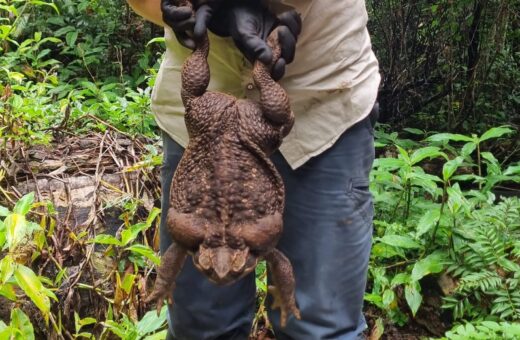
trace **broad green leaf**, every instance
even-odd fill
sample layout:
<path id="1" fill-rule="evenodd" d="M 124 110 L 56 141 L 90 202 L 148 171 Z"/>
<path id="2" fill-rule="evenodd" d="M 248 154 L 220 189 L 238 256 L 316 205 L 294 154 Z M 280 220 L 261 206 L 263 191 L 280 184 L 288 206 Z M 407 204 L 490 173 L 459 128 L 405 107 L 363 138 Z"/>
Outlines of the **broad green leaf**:
<path id="1" fill-rule="evenodd" d="M 80 318 L 78 313 L 76 312 L 78 311 L 74 311 L 75 330 L 76 334 L 77 333 L 80 331 L 81 327 L 81 325 L 79 323 Z"/>
<path id="2" fill-rule="evenodd" d="M 94 83 L 86 81 L 82 81 L 84 82 L 81 82 L 81 85 L 87 89 L 93 94 L 94 94 L 98 93 L 99 89 L 98 88 Z"/>
<path id="3" fill-rule="evenodd" d="M 374 258 L 381 259 L 391 258 L 395 256 L 398 256 L 403 258 L 406 256 L 401 248 L 397 248 L 384 243 L 377 243 L 373 245 L 372 249 L 371 254 Z"/>
<path id="4" fill-rule="evenodd" d="M 382 301 L 385 306 L 389 307 L 395 300 L 395 294 L 393 290 L 392 289 L 388 289 L 384 291 Z"/>
<path id="5" fill-rule="evenodd" d="M 416 313 L 418 310 L 422 302 L 422 296 L 420 292 L 420 286 L 418 282 L 414 282 L 405 286 L 405 297 L 414 317 L 415 317 Z"/>
<path id="6" fill-rule="evenodd" d="M 415 128 L 404 128 L 403 130 L 416 135 L 424 135 L 425 133 L 425 131 Z"/>
<path id="7" fill-rule="evenodd" d="M 78 31 L 74 30 L 67 33 L 65 39 L 68 45 L 72 47 L 73 47 L 77 39 L 78 35 Z"/>
<path id="8" fill-rule="evenodd" d="M 43 50 L 39 53 L 38 54 L 36 58 L 36 59 L 40 59 L 40 60 L 51 52 L 51 49 L 45 49 Z"/>
<path id="9" fill-rule="evenodd" d="M 15 213 L 11 213 L 6 217 L 4 221 L 4 225 L 6 232 L 6 237 L 7 245 L 12 252 L 16 247 L 24 238 L 27 233 L 28 224 L 24 216 L 20 214 Z"/>
<path id="10" fill-rule="evenodd" d="M 421 248 L 421 245 L 411 238 L 412 237 L 397 235 L 386 235 L 378 239 L 381 242 L 395 247 L 409 249 L 417 249 Z"/>
<path id="11" fill-rule="evenodd" d="M 12 276 L 15 269 L 15 263 L 10 255 L 6 255 L 5 257 L 0 260 L 0 285 L 6 283 L 11 277 Z"/>
<path id="12" fill-rule="evenodd" d="M 426 211 L 421 218 L 418 223 L 415 238 L 418 239 L 424 234 L 429 232 L 436 224 L 440 217 L 440 208 L 438 209 L 431 209 Z"/>
<path id="13" fill-rule="evenodd" d="M 364 298 L 364 300 L 375 304 L 378 305 L 382 304 L 382 298 L 379 294 L 365 293 Z"/>
<path id="14" fill-rule="evenodd" d="M 67 33 L 75 30 L 76 29 L 72 26 L 65 26 L 55 31 L 54 34 L 56 36 L 61 36 Z"/>
<path id="15" fill-rule="evenodd" d="M 459 134 L 445 133 L 438 133 L 440 134 L 435 134 L 430 136 L 425 140 L 430 141 L 439 142 L 448 141 L 458 141 L 473 142 L 474 138 L 467 136 Z"/>
<path id="16" fill-rule="evenodd" d="M 11 312 L 11 319 L 10 324 L 11 328 L 17 330 L 16 335 L 13 339 L 26 340 L 35 340 L 33 326 L 30 320 L 26 314 L 18 308 L 14 308 Z"/>
<path id="17" fill-rule="evenodd" d="M 456 184 L 451 187 L 447 187 L 448 201 L 448 206 L 452 212 L 456 213 L 461 209 L 459 208 L 463 208 L 467 211 L 469 208 L 468 204 L 462 193 L 458 184 L 457 182 Z"/>
<path id="18" fill-rule="evenodd" d="M 482 152 L 481 154 L 482 158 L 486 160 L 487 166 L 487 172 L 488 174 L 501 175 L 501 168 L 499 163 L 492 153 L 488 152 Z"/>
<path id="19" fill-rule="evenodd" d="M 145 223 L 141 222 L 131 226 L 121 232 L 121 245 L 125 246 L 126 245 L 135 240 L 135 239 L 139 234 L 141 231 L 145 230 L 150 226 Z"/>
<path id="20" fill-rule="evenodd" d="M 7 237 L 6 233 L 7 234 L 4 221 L 1 221 L 0 219 L 0 251 L 4 249 L 4 246 L 6 242 Z"/>
<path id="21" fill-rule="evenodd" d="M 154 332 L 163 326 L 166 322 L 166 318 L 167 306 L 163 306 L 159 315 L 158 316 L 155 310 L 147 312 L 143 317 L 137 324 L 137 331 L 140 336 L 143 336 L 149 333 Z"/>
<path id="22" fill-rule="evenodd" d="M 157 217 L 159 214 L 160 216 L 161 210 L 158 208 L 154 207 L 149 214 L 148 218 L 147 216 L 146 224 L 149 226 L 151 226 L 153 222 Z"/>
<path id="23" fill-rule="evenodd" d="M 90 317 L 86 317 L 78 321 L 78 323 L 82 326 L 84 326 L 96 323 L 99 322 L 94 318 Z"/>
<path id="24" fill-rule="evenodd" d="M 59 43 L 63 42 L 58 38 L 54 37 L 47 37 L 43 39 L 40 43 L 40 44 L 44 42 L 48 42 Z M 43 63 L 41 64 L 39 65 L 41 66 L 46 65 Z M 55 62 L 57 62 L 56 60 Z"/>
<path id="25" fill-rule="evenodd" d="M 0 25 L 0 40 L 7 38 L 7 37 L 11 31 L 12 26 L 8 25 Z"/>
<path id="26" fill-rule="evenodd" d="M 392 158 L 378 158 L 374 160 L 374 167 L 378 168 L 377 167 L 389 170 L 397 169 L 400 168 L 405 165 L 405 163 L 402 159 Z"/>
<path id="27" fill-rule="evenodd" d="M 158 265 L 160 264 L 160 260 L 159 258 L 152 249 L 144 245 L 138 244 L 136 244 L 129 247 L 125 248 L 125 250 L 128 250 L 146 257 L 147 258 L 153 262 L 154 264 Z"/>
<path id="28" fill-rule="evenodd" d="M 441 195 L 442 193 L 442 189 L 441 189 L 433 182 L 427 180 L 419 179 L 413 179 L 411 182 L 412 186 L 423 188 L 426 191 L 435 199 Z"/>
<path id="29" fill-rule="evenodd" d="M 4 0 L 0 1 L 0 9 L 2 9 L 6 11 L 7 12 L 11 13 L 14 17 L 18 17 L 19 15 L 19 14 L 16 8 L 12 5 L 2 5 L 2 3 L 7 3 L 5 2 L 7 1 Z"/>
<path id="30" fill-rule="evenodd" d="M 6 208 L 2 206 L 0 206 L 0 217 L 4 217 L 8 215 L 9 214 L 9 210 Z"/>
<path id="31" fill-rule="evenodd" d="M 480 142 L 493 138 L 497 138 L 502 136 L 506 134 L 509 134 L 515 131 L 507 127 L 503 126 L 500 127 L 496 127 L 492 128 L 487 131 L 479 138 Z"/>
<path id="32" fill-rule="evenodd" d="M 136 275 L 134 274 L 130 274 L 126 273 L 121 283 L 121 288 L 128 294 L 129 294 L 134 284 L 135 279 Z"/>
<path id="33" fill-rule="evenodd" d="M 462 163 L 463 162 L 463 158 L 459 156 L 454 159 L 448 161 L 444 164 L 442 172 L 443 174 L 443 178 L 445 182 L 448 181 Z"/>
<path id="34" fill-rule="evenodd" d="M 47 289 L 43 286 L 40 280 L 36 275 L 31 269 L 20 264 L 17 264 L 14 273 L 17 282 L 20 287 L 31 300 L 40 310 L 47 321 L 50 309 L 50 301 L 48 296 L 46 293 Z"/>
<path id="35" fill-rule="evenodd" d="M 509 339 L 516 339 L 520 338 L 520 324 L 516 323 L 510 323 L 506 326 L 508 327 L 503 327 L 503 335 Z"/>
<path id="36" fill-rule="evenodd" d="M 499 331 L 501 329 L 500 325 L 495 322 L 491 321 L 482 321 L 482 323 L 480 323 L 489 329 L 496 331 Z"/>
<path id="37" fill-rule="evenodd" d="M 391 282 L 391 287 L 394 288 L 399 285 L 409 283 L 410 281 L 410 275 L 407 273 L 399 273 L 395 275 Z"/>
<path id="38" fill-rule="evenodd" d="M 499 164 L 498 160 L 495 157 L 491 152 L 482 152 L 481 155 L 481 157 L 491 163 L 495 164 Z"/>
<path id="39" fill-rule="evenodd" d="M 422 172 L 416 171 L 414 169 L 414 172 L 410 173 L 408 176 L 409 179 L 423 179 L 421 180 L 432 182 L 435 187 L 437 187 L 437 184 L 434 183 L 437 182 L 442 183 L 442 179 L 434 175 L 426 174 Z"/>
<path id="40" fill-rule="evenodd" d="M 475 183 L 483 183 L 485 180 L 486 179 L 482 177 L 474 174 L 462 174 L 464 175 L 460 175 L 452 176 L 451 179 L 457 181 L 472 181 Z"/>
<path id="41" fill-rule="evenodd" d="M 396 147 L 398 150 L 400 154 L 400 155 L 404 161 L 408 164 L 412 163 L 411 162 L 409 154 L 405 149 L 398 145 L 396 145 Z"/>
<path id="42" fill-rule="evenodd" d="M 53 8 L 56 12 L 57 14 L 61 14 L 60 13 L 57 7 L 54 3 L 50 2 L 47 2 L 39 0 L 31 0 L 30 3 L 38 5 L 49 6 Z"/>
<path id="43" fill-rule="evenodd" d="M 4 284 L 0 285 L 0 295 L 3 296 L 12 301 L 16 301 L 17 299 L 15 291 L 14 286 L 13 284 Z M 1 340 L 1 336 L 0 338 Z"/>
<path id="44" fill-rule="evenodd" d="M 34 191 L 23 196 L 16 204 L 13 210 L 14 213 L 17 213 L 25 216 L 29 211 L 34 201 Z"/>
<path id="45" fill-rule="evenodd" d="M 412 166 L 413 165 L 425 159 L 426 158 L 433 158 L 441 156 L 445 158 L 447 158 L 447 156 L 437 147 L 430 146 L 428 147 L 421 148 L 417 150 L 410 156 L 411 162 Z"/>
<path id="46" fill-rule="evenodd" d="M 127 330 L 116 322 L 112 320 L 108 320 L 105 322 L 100 323 L 106 328 L 122 339 L 128 339 L 128 334 Z"/>
<path id="47" fill-rule="evenodd" d="M 103 244 L 112 245 L 116 245 L 120 246 L 123 244 L 117 238 L 111 235 L 103 234 L 98 234 L 94 239 L 87 241 L 91 243 Z"/>
<path id="48" fill-rule="evenodd" d="M 461 156 L 465 157 L 469 156 L 473 153 L 476 148 L 477 144 L 474 142 L 468 142 L 462 147 L 461 152 Z"/>
<path id="49" fill-rule="evenodd" d="M 508 176 L 511 175 L 520 175 L 520 163 L 519 163 L 515 165 L 510 165 L 504 172 L 503 174 Z"/>
<path id="50" fill-rule="evenodd" d="M 412 270 L 411 277 L 412 281 L 417 281 L 427 275 L 434 273 L 438 273 L 444 269 L 445 262 L 445 258 L 440 252 L 435 252 L 430 254 L 426 257 L 416 262 Z"/>

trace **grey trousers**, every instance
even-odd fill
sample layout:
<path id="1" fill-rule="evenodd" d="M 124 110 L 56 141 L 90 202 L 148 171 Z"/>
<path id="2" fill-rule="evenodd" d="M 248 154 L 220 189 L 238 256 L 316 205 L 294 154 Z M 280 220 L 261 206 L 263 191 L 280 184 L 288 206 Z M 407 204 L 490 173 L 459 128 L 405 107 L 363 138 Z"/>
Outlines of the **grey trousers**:
<path id="1" fill-rule="evenodd" d="M 374 157 L 372 122 L 367 118 L 346 131 L 332 147 L 295 170 L 291 169 L 278 151 L 272 159 L 282 176 L 286 187 L 286 204 L 283 235 L 277 247 L 289 258 L 294 268 L 296 283 L 296 300 L 301 312 L 301 320 L 290 317 L 284 330 L 279 326 L 279 310 L 269 310 L 269 317 L 278 340 L 292 339 L 299 340 L 335 339 L 344 340 L 356 339 L 366 326 L 362 311 L 371 243 L 373 209 L 372 198 L 368 188 L 368 178 Z M 195 269 L 189 258 L 177 279 L 177 285 L 174 295 L 174 306 L 169 309 L 169 326 L 175 340 L 247 339 L 252 323 L 255 307 L 255 275 L 250 275 L 229 286 L 215 286 Z M 164 132 L 164 162 L 162 168 L 162 187 L 161 252 L 165 251 L 171 242 L 165 223 L 171 179 L 184 150 Z"/>

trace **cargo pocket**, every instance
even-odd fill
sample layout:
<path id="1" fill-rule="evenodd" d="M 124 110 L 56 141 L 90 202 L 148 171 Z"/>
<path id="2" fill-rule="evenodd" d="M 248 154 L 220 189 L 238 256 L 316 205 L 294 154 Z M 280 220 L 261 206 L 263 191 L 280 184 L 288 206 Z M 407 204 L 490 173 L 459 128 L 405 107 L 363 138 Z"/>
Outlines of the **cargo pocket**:
<path id="1" fill-rule="evenodd" d="M 350 199 L 353 201 L 354 213 L 359 215 L 365 223 L 372 223 L 374 213 L 373 200 L 372 195 L 369 189 L 369 182 L 368 178 L 362 177 L 355 177 L 350 179 L 347 188 L 347 193 Z"/>

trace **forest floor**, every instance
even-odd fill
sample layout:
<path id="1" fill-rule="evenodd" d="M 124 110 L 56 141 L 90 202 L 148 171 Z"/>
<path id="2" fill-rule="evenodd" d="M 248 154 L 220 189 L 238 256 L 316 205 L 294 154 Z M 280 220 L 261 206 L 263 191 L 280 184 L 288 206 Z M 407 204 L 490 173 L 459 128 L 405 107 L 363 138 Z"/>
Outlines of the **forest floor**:
<path id="1" fill-rule="evenodd" d="M 76 235 L 89 228 L 94 228 L 97 234 L 102 233 L 116 235 L 122 224 L 121 218 L 124 207 L 118 206 L 113 202 L 134 200 L 138 206 L 136 215 L 146 216 L 155 208 L 159 208 L 160 186 L 158 172 L 160 161 L 160 150 L 149 147 L 150 140 L 141 139 L 137 140 L 113 130 L 108 130 L 104 133 L 94 132 L 84 136 L 63 135 L 52 145 L 23 148 L 15 145 L 1 166 L 7 174 L 1 186 L 20 196 L 34 190 L 38 198 L 51 201 L 57 213 L 56 234 L 62 228 L 73 231 Z M 387 339 L 408 340 L 432 337 L 441 337 L 450 326 L 450 318 L 441 307 L 442 303 L 441 298 L 444 287 L 440 280 L 428 278 L 431 282 L 421 282 L 423 289 L 423 305 L 414 318 L 408 311 L 408 322 L 403 322 L 404 326 L 398 326 L 389 322 L 380 309 L 366 302 L 364 312 L 368 327 L 364 334 L 368 340 Z M 259 326 L 255 334 L 251 336 L 251 340 L 265 340 L 274 339 L 272 332 L 267 327 Z M 135 318 L 146 308 L 139 299 L 129 297 L 129 301 L 134 304 Z M 90 282 L 89 278 L 96 276 L 85 275 L 78 279 L 83 286 L 95 286 L 94 282 Z M 150 243 L 156 248 L 157 232 L 153 231 L 142 236 L 154 240 Z M 399 297 L 398 301 L 404 301 L 404 292 L 399 288 L 396 293 Z M 143 278 L 147 280 L 151 268 L 145 268 Z M 90 316 L 85 314 L 87 310 L 74 310 L 83 317 Z M 107 302 L 96 304 L 103 309 L 109 308 Z M 60 249 L 53 249 L 59 253 L 53 256 L 67 258 L 67 255 L 60 255 Z M 409 310 L 405 304 L 398 309 L 405 311 Z M 95 315 L 103 315 L 104 311 L 96 311 Z M 79 294 L 71 290 L 67 294 Z M 33 313 L 39 313 L 33 308 Z M 84 301 L 83 306 L 89 303 Z M 6 205 L 10 203 L 0 202 Z"/>

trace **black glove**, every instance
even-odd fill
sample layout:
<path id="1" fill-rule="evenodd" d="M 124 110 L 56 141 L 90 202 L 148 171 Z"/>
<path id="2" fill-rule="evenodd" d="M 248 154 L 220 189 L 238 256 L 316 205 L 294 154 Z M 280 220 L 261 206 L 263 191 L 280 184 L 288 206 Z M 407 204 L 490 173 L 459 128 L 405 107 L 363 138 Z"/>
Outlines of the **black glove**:
<path id="1" fill-rule="evenodd" d="M 300 16 L 294 10 L 286 12 L 277 17 L 270 12 L 257 0 L 198 0 L 192 1 L 195 11 L 195 15 L 189 6 L 176 6 L 173 0 L 161 0 L 161 6 L 164 22 L 171 26 L 179 42 L 184 46 L 191 49 L 195 48 L 195 41 L 202 39 L 208 28 L 214 33 L 221 36 L 231 36 L 236 45 L 248 60 L 253 63 L 257 59 L 267 64 L 272 61 L 272 52 L 266 42 L 267 37 L 272 30 L 279 26 L 279 41 L 281 45 L 281 57 L 275 61 L 271 69 L 273 79 L 278 80 L 284 76 L 286 64 L 293 62 L 297 37 L 300 33 L 302 24 Z"/>
<path id="2" fill-rule="evenodd" d="M 200 30 L 195 30 L 195 37 L 204 32 L 206 28 L 202 23 L 207 23 L 210 30 L 214 33 L 221 36 L 231 36 L 239 49 L 249 61 L 259 60 L 268 65 L 272 60 L 272 52 L 266 42 L 267 37 L 276 27 L 280 27 L 278 36 L 281 47 L 281 57 L 273 63 L 271 74 L 274 80 L 278 80 L 283 77 L 286 65 L 293 61 L 294 57 L 297 37 L 300 33 L 302 24 L 300 16 L 294 10 L 286 12 L 277 17 L 273 14 L 257 0 L 232 0 L 227 2 L 210 15 L 204 17 L 204 21 L 201 20 Z"/>
<path id="3" fill-rule="evenodd" d="M 215 10 L 219 8 L 223 0 L 204 0 L 192 1 L 193 9 L 188 6 L 178 6 L 174 3 L 178 1 L 168 0 L 161 0 L 161 6 L 163 21 L 171 27 L 180 43 L 184 46 L 190 49 L 194 49 L 196 39 L 200 39 L 206 31 L 207 22 L 210 20 Z"/>

